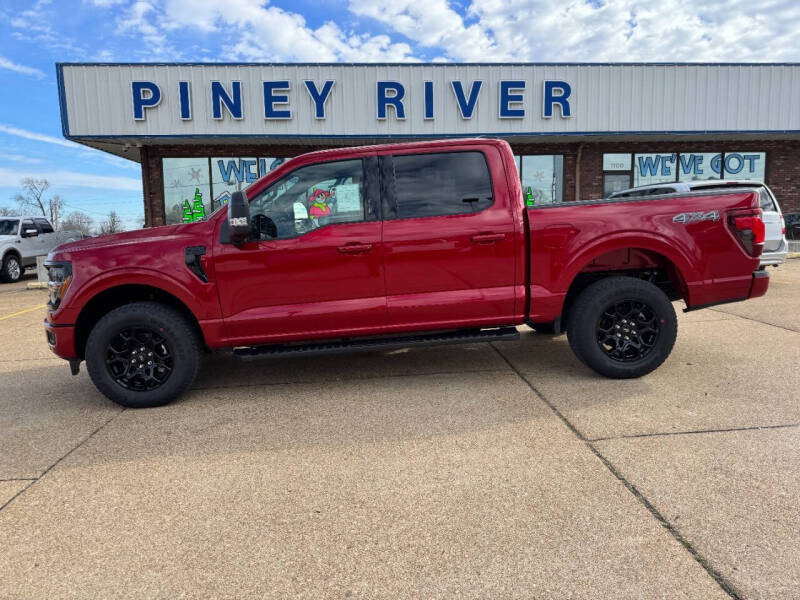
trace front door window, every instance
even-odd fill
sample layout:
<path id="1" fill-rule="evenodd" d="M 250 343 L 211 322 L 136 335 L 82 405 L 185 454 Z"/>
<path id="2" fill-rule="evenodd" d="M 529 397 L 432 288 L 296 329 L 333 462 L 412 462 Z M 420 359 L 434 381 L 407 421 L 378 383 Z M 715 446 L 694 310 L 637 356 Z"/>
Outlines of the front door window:
<path id="1" fill-rule="evenodd" d="M 296 237 L 326 225 L 364 221 L 366 217 L 365 207 L 364 178 L 362 160 L 353 160 L 314 164 L 296 170 L 274 183 L 250 201 L 251 237 L 255 240 L 287 239 Z"/>

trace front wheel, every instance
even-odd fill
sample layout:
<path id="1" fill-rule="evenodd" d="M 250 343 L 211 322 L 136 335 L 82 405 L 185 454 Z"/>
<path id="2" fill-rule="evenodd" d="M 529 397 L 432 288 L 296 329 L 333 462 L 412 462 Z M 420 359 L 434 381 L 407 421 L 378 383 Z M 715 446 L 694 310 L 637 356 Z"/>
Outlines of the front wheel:
<path id="1" fill-rule="evenodd" d="M 651 283 L 631 277 L 617 276 L 603 279 L 589 286 L 581 292 L 570 310 L 570 322 L 567 332 L 569 343 L 576 356 L 589 367 L 605 376 L 618 379 L 639 377 L 651 372 L 664 362 L 673 348 L 677 334 L 677 318 L 673 306 L 664 292 Z"/>
<path id="2" fill-rule="evenodd" d="M 201 344 L 193 325 L 186 316 L 171 307 L 153 302 L 135 302 L 115 309 L 101 318 L 92 330 L 87 340 L 86 357 L 87 370 L 96 387 L 112 401 L 129 408 L 155 407 L 168 403 L 182 394 L 192 383 L 198 374 L 201 362 Z"/>
<path id="3" fill-rule="evenodd" d="M 22 275 L 23 269 L 20 260 L 16 254 L 9 253 L 4 258 L 0 267 L 0 280 L 11 283 L 18 282 Z"/>

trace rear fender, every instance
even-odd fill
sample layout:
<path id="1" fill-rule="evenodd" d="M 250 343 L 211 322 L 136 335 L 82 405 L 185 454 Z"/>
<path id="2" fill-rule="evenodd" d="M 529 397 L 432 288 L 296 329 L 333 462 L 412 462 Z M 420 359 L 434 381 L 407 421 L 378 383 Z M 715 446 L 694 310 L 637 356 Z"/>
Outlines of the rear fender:
<path id="1" fill-rule="evenodd" d="M 551 322 L 556 318 L 561 316 L 570 286 L 578 275 L 595 259 L 616 250 L 633 249 L 643 250 L 662 256 L 674 266 L 675 276 L 680 279 L 675 283 L 687 303 L 691 306 L 692 284 L 698 277 L 696 270 L 692 268 L 692 258 L 690 253 L 665 237 L 649 232 L 622 232 L 597 238 L 582 246 L 580 250 L 568 244 L 558 252 L 558 258 L 566 259 L 562 262 L 556 259 L 550 263 L 550 287 L 533 278 L 531 284 L 531 307 L 530 320 L 536 322 Z M 619 270 L 625 270 L 625 265 L 620 265 Z"/>

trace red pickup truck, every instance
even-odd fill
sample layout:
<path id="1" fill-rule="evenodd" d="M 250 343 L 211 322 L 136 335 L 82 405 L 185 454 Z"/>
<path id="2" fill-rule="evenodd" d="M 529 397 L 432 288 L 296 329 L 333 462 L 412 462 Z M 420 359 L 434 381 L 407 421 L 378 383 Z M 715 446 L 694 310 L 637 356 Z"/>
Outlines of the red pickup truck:
<path id="1" fill-rule="evenodd" d="M 403 346 L 514 339 L 521 324 L 556 333 L 565 331 L 576 357 L 600 374 L 616 378 L 640 377 L 658 367 L 670 355 L 678 325 L 671 300 L 683 299 L 689 310 L 764 295 L 769 274 L 758 266 L 765 236 L 757 191 L 738 189 L 526 207 L 511 148 L 504 140 L 462 139 L 318 151 L 293 158 L 240 193 L 207 220 L 100 237 L 62 245 L 49 254 L 50 297 L 45 329 L 52 352 L 68 360 L 74 375 L 84 359 L 93 382 L 109 398 L 128 407 L 158 406 L 176 398 L 192 384 L 207 350 L 228 347 L 241 356 L 279 356 Z"/>

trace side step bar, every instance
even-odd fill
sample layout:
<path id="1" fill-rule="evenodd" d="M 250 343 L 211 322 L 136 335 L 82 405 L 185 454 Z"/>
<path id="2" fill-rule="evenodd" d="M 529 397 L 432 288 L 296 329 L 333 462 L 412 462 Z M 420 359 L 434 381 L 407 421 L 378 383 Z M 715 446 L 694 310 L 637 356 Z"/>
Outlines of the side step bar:
<path id="1" fill-rule="evenodd" d="M 519 339 L 519 333 L 514 326 L 496 328 L 463 330 L 449 332 L 381 338 L 372 338 L 304 344 L 283 344 L 235 348 L 233 355 L 244 360 L 255 358 L 331 354 L 404 348 L 414 346 L 428 346 L 473 343 L 496 341 L 511 341 Z"/>

